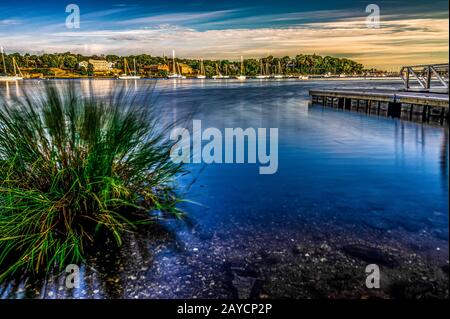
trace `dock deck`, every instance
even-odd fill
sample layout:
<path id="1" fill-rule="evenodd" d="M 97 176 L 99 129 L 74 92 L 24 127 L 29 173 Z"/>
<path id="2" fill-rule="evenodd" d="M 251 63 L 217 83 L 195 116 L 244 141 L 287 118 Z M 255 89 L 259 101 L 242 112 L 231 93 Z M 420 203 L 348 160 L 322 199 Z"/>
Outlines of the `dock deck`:
<path id="1" fill-rule="evenodd" d="M 369 114 L 399 118 L 417 122 L 443 125 L 447 125 L 449 120 L 449 95 L 445 93 L 415 92 L 411 91 L 371 89 L 333 89 L 319 90 L 316 89 L 308 91 L 311 97 L 311 102 L 341 109 L 362 112 Z"/>

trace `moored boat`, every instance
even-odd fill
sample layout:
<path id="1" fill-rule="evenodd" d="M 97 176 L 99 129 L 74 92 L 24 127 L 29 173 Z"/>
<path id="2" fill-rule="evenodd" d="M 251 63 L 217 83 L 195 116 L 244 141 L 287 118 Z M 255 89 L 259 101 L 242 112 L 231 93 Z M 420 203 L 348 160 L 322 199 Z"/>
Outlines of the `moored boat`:
<path id="1" fill-rule="evenodd" d="M 241 81 L 247 80 L 246 79 L 245 72 L 244 63 L 243 56 L 241 56 L 241 74 L 235 78 Z"/>
<path id="2" fill-rule="evenodd" d="M 265 79 L 269 77 L 265 74 L 264 73 L 264 68 L 263 61 L 264 60 L 260 59 L 260 74 L 255 76 L 256 79 Z"/>
<path id="3" fill-rule="evenodd" d="M 175 50 L 172 50 L 172 74 L 171 72 L 168 76 L 169 79 L 185 79 L 186 77 L 181 74 L 181 71 L 179 74 L 177 69 L 178 69 L 175 56 Z"/>
<path id="4" fill-rule="evenodd" d="M 136 68 L 136 60 L 134 59 L 133 58 L 134 68 L 133 72 L 130 71 L 127 60 L 128 59 L 124 58 L 124 74 L 120 75 L 118 78 L 118 79 L 125 80 L 133 80 L 140 79 L 140 77 L 141 76 L 137 75 Z"/>
<path id="5" fill-rule="evenodd" d="M 197 79 L 206 79 L 205 70 L 203 60 L 202 58 L 200 61 L 200 72 L 197 76 Z"/>
<path id="6" fill-rule="evenodd" d="M 14 75 L 8 75 L 6 67 L 6 64 L 4 54 L 4 50 L 2 46 L 1 49 L 2 58 L 4 74 L 0 76 L 0 82 L 4 82 L 17 81 L 23 80 L 23 76 L 19 67 L 16 62 L 14 57 L 12 58 L 12 62 L 14 70 Z"/>
<path id="7" fill-rule="evenodd" d="M 277 70 L 277 74 L 274 74 L 273 77 L 275 79 L 280 79 L 284 78 L 284 75 L 282 73 L 281 63 L 282 62 L 278 61 Z"/>
<path id="8" fill-rule="evenodd" d="M 223 79 L 224 77 L 221 73 L 219 67 L 220 66 L 216 63 L 215 65 L 216 69 L 216 76 L 215 74 L 212 78 L 216 80 L 219 79 Z"/>

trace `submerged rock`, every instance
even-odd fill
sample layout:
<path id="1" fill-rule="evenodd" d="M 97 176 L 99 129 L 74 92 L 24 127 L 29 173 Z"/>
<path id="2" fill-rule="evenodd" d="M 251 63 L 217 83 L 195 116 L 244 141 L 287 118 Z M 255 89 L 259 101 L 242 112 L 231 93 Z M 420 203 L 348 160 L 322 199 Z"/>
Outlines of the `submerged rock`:
<path id="1" fill-rule="evenodd" d="M 278 257 L 274 256 L 269 256 L 263 260 L 265 264 L 272 266 L 277 264 L 280 263 L 280 259 Z"/>
<path id="2" fill-rule="evenodd" d="M 233 298 L 244 299 L 249 299 L 259 298 L 261 291 L 262 284 L 260 279 L 258 277 L 259 275 L 257 271 L 251 267 L 246 265 L 227 262 L 224 265 L 229 286 L 233 296 Z"/>
<path id="3" fill-rule="evenodd" d="M 394 257 L 388 254 L 377 248 L 356 244 L 352 245 L 347 245 L 343 246 L 343 251 L 347 254 L 353 257 L 357 258 L 366 262 L 382 265 L 393 268 L 399 265 L 398 261 L 394 259 Z"/>
<path id="4" fill-rule="evenodd" d="M 324 243 L 320 246 L 321 251 L 322 250 L 328 252 L 330 252 L 332 249 L 328 244 Z"/>
<path id="5" fill-rule="evenodd" d="M 387 231 L 394 228 L 393 224 L 389 221 L 384 219 L 378 218 L 370 218 L 368 219 L 363 221 L 364 224 L 371 228 L 382 231 Z"/>
<path id="6" fill-rule="evenodd" d="M 298 244 L 299 245 L 294 245 L 296 246 L 292 248 L 292 252 L 297 255 L 302 253 L 304 251 L 304 247 L 302 245 Z"/>
<path id="7" fill-rule="evenodd" d="M 441 268 L 444 273 L 448 276 L 449 274 L 449 266 L 447 263 L 445 266 L 444 264 Z"/>
<path id="8" fill-rule="evenodd" d="M 246 277 L 240 276 L 235 274 L 232 283 L 235 289 L 237 294 L 237 298 L 242 299 L 246 299 L 250 298 L 252 290 L 253 287 L 257 279 L 252 277 Z"/>

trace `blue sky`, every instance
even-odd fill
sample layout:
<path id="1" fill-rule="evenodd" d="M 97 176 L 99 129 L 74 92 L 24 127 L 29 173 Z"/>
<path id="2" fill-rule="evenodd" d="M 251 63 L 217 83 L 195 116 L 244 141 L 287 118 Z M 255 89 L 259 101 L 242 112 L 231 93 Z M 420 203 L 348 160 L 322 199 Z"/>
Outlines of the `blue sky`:
<path id="1" fill-rule="evenodd" d="M 448 61 L 448 1 L 319 1 L 213 0 L 181 1 L 177 0 L 153 1 L 87 1 L 83 0 L 61 1 L 35 1 L 23 0 L 16 4 L 10 1 L 0 4 L 0 43 L 7 51 L 38 52 L 70 51 L 86 54 L 127 54 L 146 53 L 158 55 L 176 50 L 178 55 L 189 57 L 220 58 L 237 59 L 241 54 L 247 57 L 255 57 L 271 54 L 277 56 L 310 53 L 350 57 L 370 66 L 395 68 L 403 64 L 441 62 Z M 65 8 L 68 3 L 78 4 L 81 12 L 81 29 L 66 29 L 65 22 L 67 15 Z M 380 7 L 381 28 L 377 29 L 368 29 L 365 22 L 367 15 L 364 8 L 372 2 Z"/>

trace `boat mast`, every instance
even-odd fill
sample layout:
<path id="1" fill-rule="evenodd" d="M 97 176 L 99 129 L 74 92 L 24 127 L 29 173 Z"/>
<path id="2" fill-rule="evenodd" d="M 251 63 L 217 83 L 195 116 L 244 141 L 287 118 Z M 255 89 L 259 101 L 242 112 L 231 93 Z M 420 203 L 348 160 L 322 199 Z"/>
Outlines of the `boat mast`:
<path id="1" fill-rule="evenodd" d="M 127 73 L 127 67 L 128 69 L 127 65 L 127 61 L 125 57 L 124 60 L 124 73 L 126 77 Z"/>
<path id="2" fill-rule="evenodd" d="M 19 71 L 19 74 L 22 78 L 23 76 L 22 71 L 20 69 L 15 58 L 13 58 L 14 67 L 14 71 L 16 74 L 17 77 L 17 71 Z"/>
<path id="3" fill-rule="evenodd" d="M 175 59 L 175 50 L 172 50 L 173 62 L 173 73 L 175 74 L 177 73 Z"/>
<path id="4" fill-rule="evenodd" d="M 14 76 L 17 76 L 16 62 L 14 56 L 12 59 L 14 74 Z"/>
<path id="5" fill-rule="evenodd" d="M 5 63 L 4 50 L 2 46 L 1 48 L 2 58 L 3 62 L 4 74 L 7 75 L 6 65 Z"/>
<path id="6" fill-rule="evenodd" d="M 18 71 L 18 72 L 21 78 L 22 76 L 23 78 L 23 75 L 20 69 L 20 68 L 15 60 L 14 61 L 14 62 Z"/>
<path id="7" fill-rule="evenodd" d="M 203 58 L 201 59 L 200 72 L 201 75 L 205 75 L 205 71 L 204 67 Z"/>
<path id="8" fill-rule="evenodd" d="M 134 75 L 138 74 L 137 73 L 136 70 L 136 62 L 135 58 L 133 59 L 134 65 Z"/>
<path id="9" fill-rule="evenodd" d="M 242 55 L 241 58 L 241 75 L 244 75 L 244 60 Z"/>

